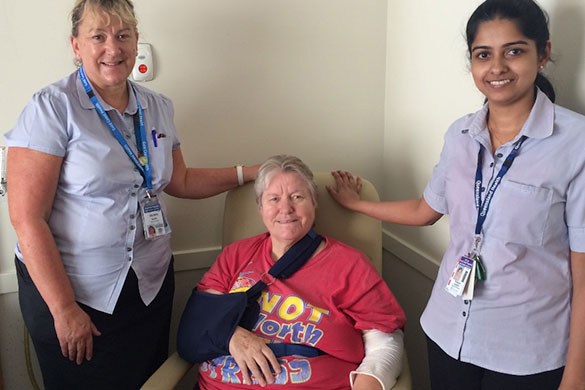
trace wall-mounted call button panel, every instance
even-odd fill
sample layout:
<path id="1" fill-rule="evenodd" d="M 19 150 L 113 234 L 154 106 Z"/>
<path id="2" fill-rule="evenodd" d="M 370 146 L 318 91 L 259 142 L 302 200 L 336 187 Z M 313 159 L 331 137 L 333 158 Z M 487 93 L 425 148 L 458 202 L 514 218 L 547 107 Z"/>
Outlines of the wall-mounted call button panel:
<path id="1" fill-rule="evenodd" d="M 138 43 L 138 51 L 135 65 L 132 72 L 132 78 L 136 81 L 140 82 L 153 80 L 154 76 L 153 61 L 152 49 L 150 44 L 146 43 Z"/>

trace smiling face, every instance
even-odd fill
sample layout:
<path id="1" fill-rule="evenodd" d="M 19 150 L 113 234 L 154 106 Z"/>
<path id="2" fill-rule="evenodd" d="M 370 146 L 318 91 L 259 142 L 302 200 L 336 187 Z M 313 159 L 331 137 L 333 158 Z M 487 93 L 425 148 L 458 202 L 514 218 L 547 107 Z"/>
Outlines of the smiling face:
<path id="1" fill-rule="evenodd" d="M 292 245 L 306 235 L 312 226 L 315 218 L 315 205 L 306 182 L 293 172 L 275 172 L 267 183 L 260 200 L 260 212 L 263 222 L 271 236 L 273 251 L 279 257 Z"/>
<path id="2" fill-rule="evenodd" d="M 86 10 L 85 10 L 78 30 L 78 35 L 71 38 L 72 47 L 76 56 L 83 64 L 87 77 L 100 94 L 122 88 L 126 88 L 126 81 L 134 66 L 137 49 L 138 35 L 134 26 L 130 26 L 122 22 L 118 16 L 110 15 L 101 10 Z"/>
<path id="3" fill-rule="evenodd" d="M 475 39 L 471 45 L 471 68 L 474 81 L 477 87 L 486 97 L 490 106 L 507 106 L 518 103 L 532 106 L 534 99 L 534 84 L 538 72 L 548 62 L 550 51 L 550 41 L 543 55 L 538 54 L 535 42 L 522 34 L 512 20 L 506 19 L 496 19 L 484 22 L 479 25 Z"/>

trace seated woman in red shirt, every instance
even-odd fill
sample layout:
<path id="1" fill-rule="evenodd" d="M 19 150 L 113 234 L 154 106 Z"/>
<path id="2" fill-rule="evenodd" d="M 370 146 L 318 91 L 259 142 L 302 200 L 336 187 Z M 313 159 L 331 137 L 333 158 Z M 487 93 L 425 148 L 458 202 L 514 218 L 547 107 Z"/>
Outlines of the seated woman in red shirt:
<path id="1" fill-rule="evenodd" d="M 202 364 L 199 370 L 199 385 L 202 390 L 245 389 L 265 387 L 269 389 L 295 388 L 304 390 L 343 389 L 369 390 L 392 388 L 400 372 L 403 349 L 402 331 L 405 321 L 404 313 L 388 288 L 364 254 L 336 240 L 325 237 L 312 256 L 297 272 L 287 279 L 277 279 L 262 292 L 259 318 L 252 332 L 238 326 L 229 343 L 230 356 L 223 356 Z M 314 224 L 316 203 L 316 188 L 311 170 L 297 157 L 280 155 L 269 158 L 260 168 L 255 187 L 260 214 L 268 232 L 260 235 L 233 243 L 225 248 L 198 286 L 198 290 L 223 294 L 247 290 L 256 283 L 289 248 L 306 235 Z M 315 357 L 293 356 L 275 357 L 267 343 L 286 343 L 306 345 L 320 349 L 325 354 Z"/>

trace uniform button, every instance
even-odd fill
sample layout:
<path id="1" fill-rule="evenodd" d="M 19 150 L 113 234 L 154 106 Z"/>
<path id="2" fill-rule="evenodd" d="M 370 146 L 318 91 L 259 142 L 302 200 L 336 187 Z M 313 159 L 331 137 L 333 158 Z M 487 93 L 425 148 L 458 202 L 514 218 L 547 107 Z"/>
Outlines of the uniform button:
<path id="1" fill-rule="evenodd" d="M 502 153 L 498 153 L 496 156 L 499 158 L 502 158 L 503 156 L 503 154 Z"/>
<path id="2" fill-rule="evenodd" d="M 131 260 L 132 262 L 132 258 L 130 255 L 128 258 L 129 263 Z"/>
<path id="3" fill-rule="evenodd" d="M 136 196 L 136 193 L 131 193 L 131 196 L 134 196 L 132 197 Z"/>
<path id="4" fill-rule="evenodd" d="M 127 250 L 129 252 L 133 251 L 132 250 L 132 248 L 128 247 Z"/>
<path id="5" fill-rule="evenodd" d="M 130 228 L 130 230 L 135 230 L 135 226 L 133 225 L 131 225 Z"/>
<path id="6" fill-rule="evenodd" d="M 466 312 L 462 312 L 463 317 L 466 317 Z"/>
<path id="7" fill-rule="evenodd" d="M 129 135 L 124 136 L 128 139 L 129 139 L 132 137 Z"/>
<path id="8" fill-rule="evenodd" d="M 469 304 L 469 300 L 464 300 L 464 304 L 466 305 Z"/>
<path id="9" fill-rule="evenodd" d="M 135 217 L 134 213 L 133 215 L 132 213 L 130 216 L 131 219 L 134 219 Z"/>
<path id="10" fill-rule="evenodd" d="M 490 167 L 493 167 L 494 165 L 493 161 L 491 164 L 490 162 Z"/>
<path id="11" fill-rule="evenodd" d="M 134 184 L 134 188 L 138 188 L 141 186 L 138 184 Z"/>
<path id="12" fill-rule="evenodd" d="M 464 134 L 468 133 L 469 129 L 465 129 L 461 130 L 461 133 Z"/>
<path id="13" fill-rule="evenodd" d="M 481 190 L 483 193 L 485 191 L 485 187 L 482 187 Z"/>

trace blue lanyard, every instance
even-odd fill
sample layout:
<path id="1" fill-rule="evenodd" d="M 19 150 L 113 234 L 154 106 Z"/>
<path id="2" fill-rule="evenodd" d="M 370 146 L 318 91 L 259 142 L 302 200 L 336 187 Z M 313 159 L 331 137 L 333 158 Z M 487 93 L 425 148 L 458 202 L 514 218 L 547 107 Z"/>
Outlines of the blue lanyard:
<path id="1" fill-rule="evenodd" d="M 476 237 L 481 234 L 482 227 L 486 219 L 493 196 L 495 192 L 501 183 L 503 176 L 507 173 L 516 157 L 521 146 L 528 136 L 522 136 L 516 143 L 513 149 L 507 157 L 502 166 L 495 179 L 489 188 L 483 203 L 481 201 L 482 175 L 482 151 L 483 147 L 480 144 L 480 149 L 478 153 L 478 160 L 476 173 L 474 193 L 475 197 L 475 204 L 478 211 L 478 216 L 475 231 Z"/>
<path id="2" fill-rule="evenodd" d="M 139 159 L 132 150 L 129 145 L 108 115 L 94 93 L 82 65 L 78 71 L 80 79 L 88 96 L 92 102 L 98 113 L 131 160 L 132 160 L 146 181 L 146 186 L 148 190 L 152 190 L 152 174 L 150 164 L 149 154 L 144 121 L 144 116 L 142 108 L 133 88 L 132 90 L 134 94 L 138 109 L 138 119 L 134 118 L 134 127 L 138 151 L 143 156 Z"/>

